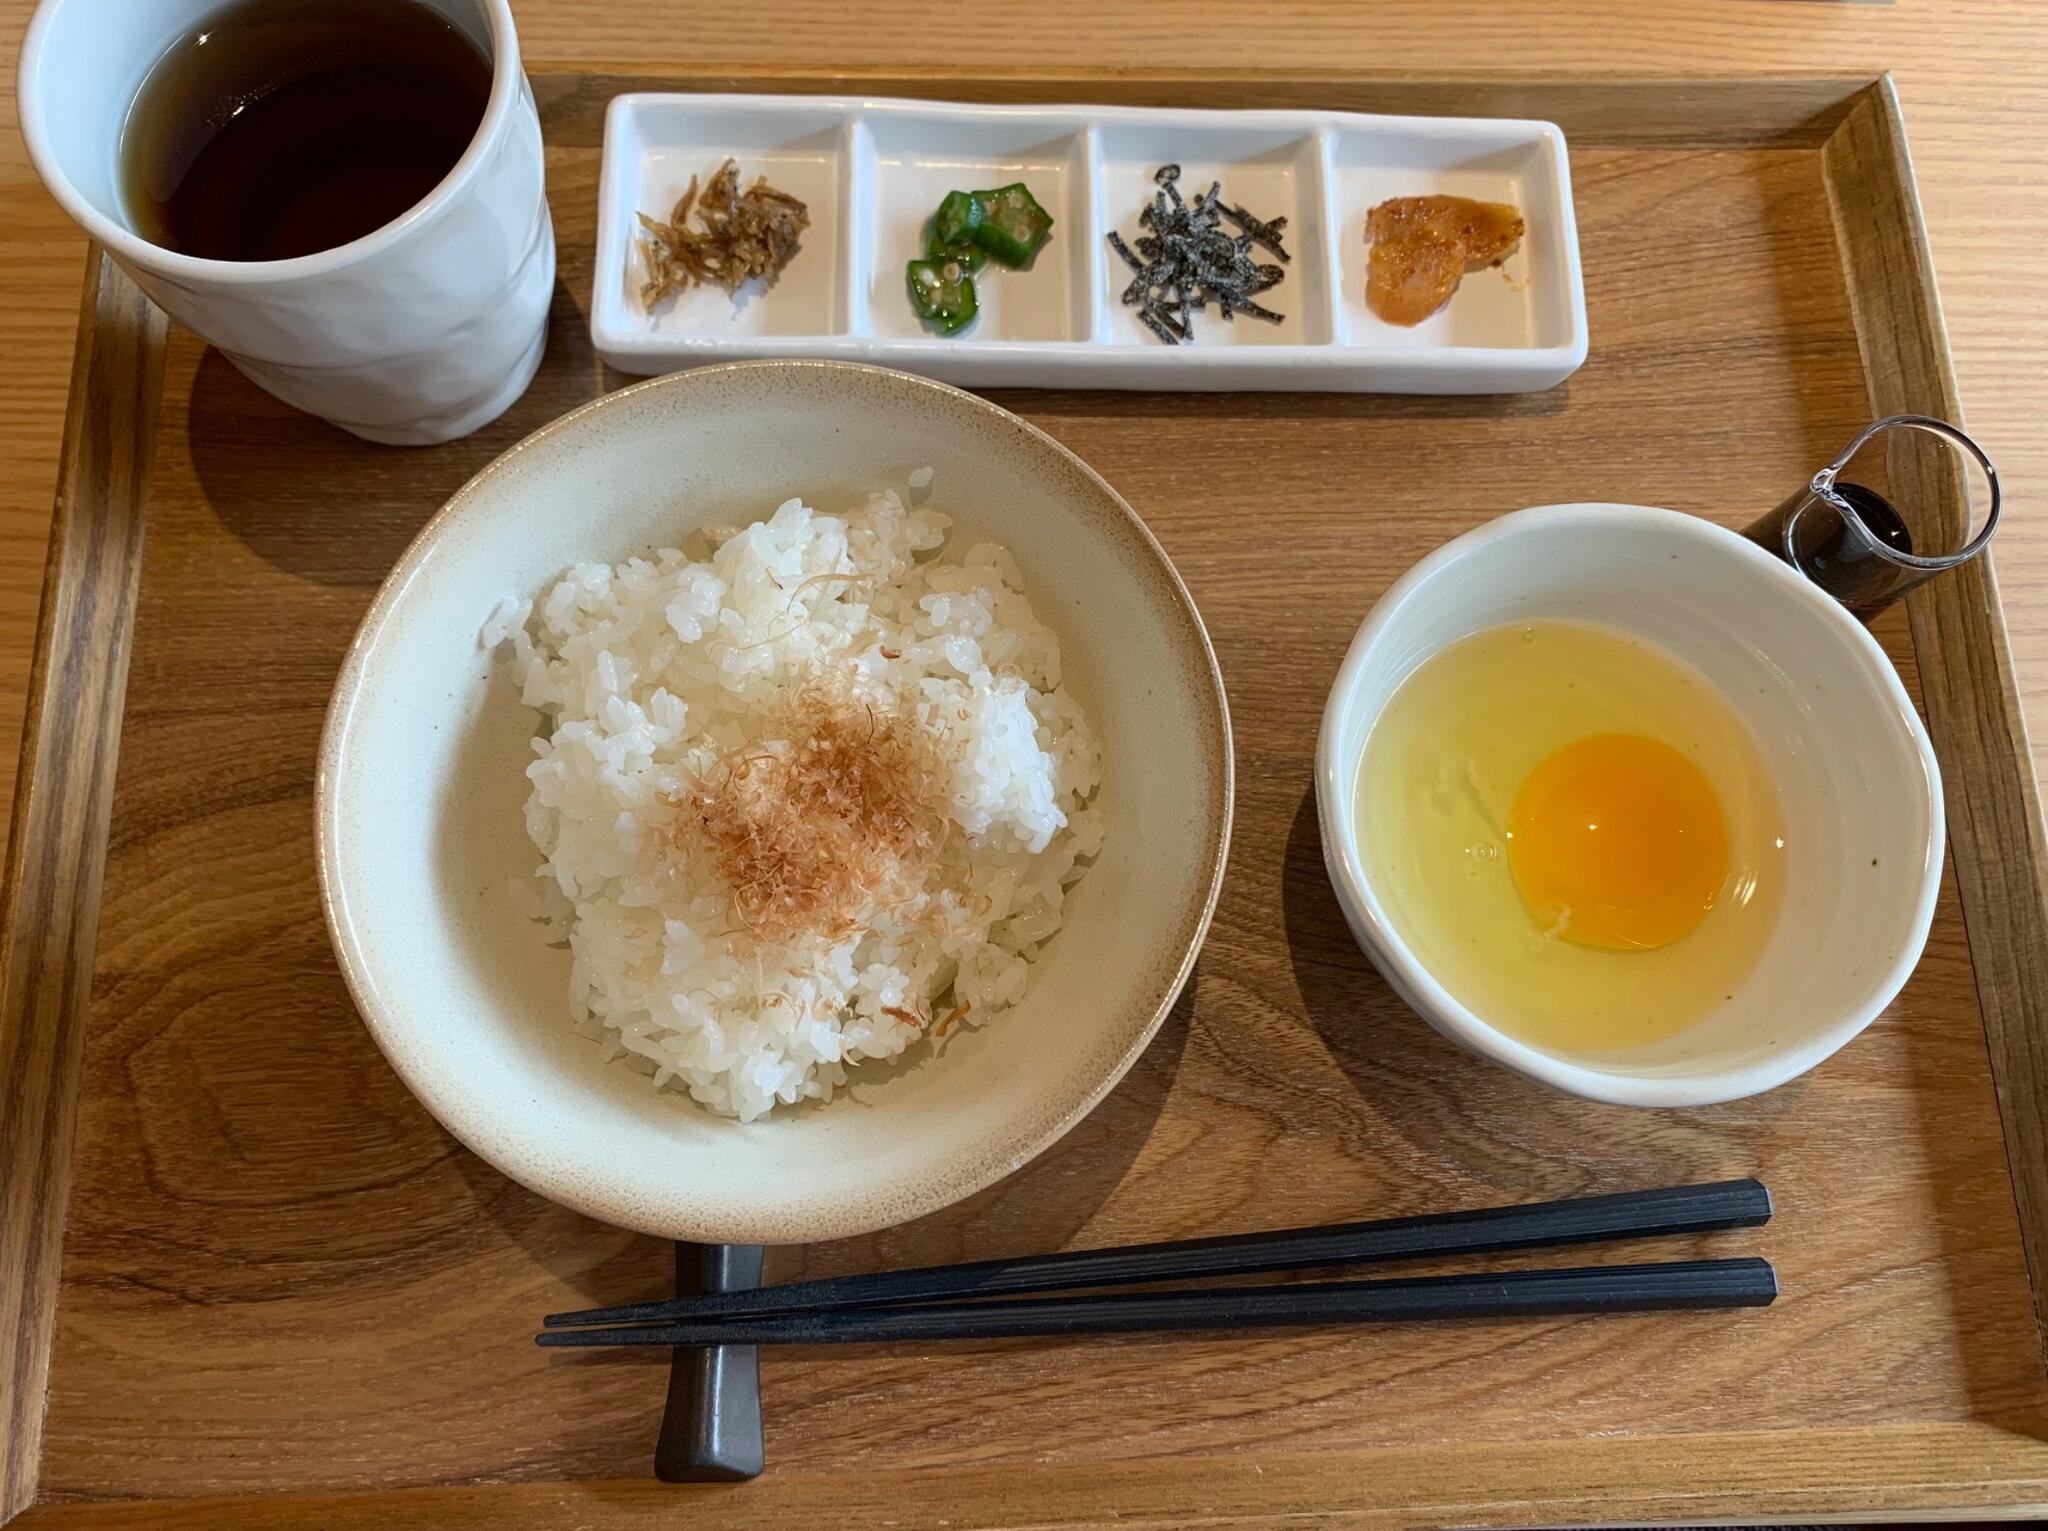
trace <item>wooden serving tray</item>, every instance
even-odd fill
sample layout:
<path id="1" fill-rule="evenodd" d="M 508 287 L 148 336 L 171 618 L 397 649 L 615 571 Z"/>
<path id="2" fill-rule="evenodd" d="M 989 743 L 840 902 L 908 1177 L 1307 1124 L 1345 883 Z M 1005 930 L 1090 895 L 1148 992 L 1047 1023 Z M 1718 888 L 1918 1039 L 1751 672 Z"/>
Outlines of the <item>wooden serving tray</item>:
<path id="1" fill-rule="evenodd" d="M 1309 770 L 1322 697 L 1358 619 L 1400 569 L 1478 520 L 1527 504 L 1600 497 L 1670 505 L 1741 525 L 1777 503 L 1877 413 L 1959 414 L 1896 102 L 1888 79 L 1562 82 L 1138 77 L 538 74 L 563 268 L 547 367 L 511 415 L 467 442 L 424 451 L 374 448 L 281 407 L 157 314 L 97 255 L 90 266 L 8 882 L 0 1018 L 0 1518 L 58 1528 L 1110 1526 L 1503 1524 L 2005 1511 L 2048 1506 L 2048 1379 L 2035 1309 L 2048 1269 L 2048 951 L 2041 824 L 1989 561 L 1931 584 L 1877 630 L 1925 707 L 1947 781 L 1952 866 L 1924 962 L 1889 1015 L 1813 1075 L 1761 1098 L 1702 1111 L 1636 1112 L 1557 1098 L 1449 1047 L 1393 1000 L 1346 933 L 1317 852 Z M 542 1311 L 666 1291 L 670 1249 L 549 1206 L 462 1151 L 405 1093 L 352 1013 L 317 913 L 310 814 L 316 741 L 340 654 L 379 580 L 423 520 L 468 476 L 528 431 L 612 385 L 585 339 L 601 114 L 613 93 L 646 88 L 1531 116 L 1559 122 L 1572 144 L 1593 356 L 1564 389 L 1509 399 L 1022 393 L 1003 400 L 1062 438 L 1127 495 L 1173 555 L 1210 623 L 1235 705 L 1241 816 L 1222 904 L 1189 996 L 1113 1098 L 1045 1157 L 951 1211 L 868 1239 L 770 1254 L 770 1279 L 1760 1174 L 1781 1206 L 1769 1229 L 1629 1255 L 1767 1252 L 1786 1294 L 1765 1312 L 1098 1342 L 776 1352 L 763 1359 L 770 1471 L 750 1486 L 679 1490 L 649 1475 L 666 1356 L 549 1357 L 527 1339 Z M 1892 465 L 1890 492 L 1947 536 L 1966 510 L 1960 483 L 1917 458 Z"/>

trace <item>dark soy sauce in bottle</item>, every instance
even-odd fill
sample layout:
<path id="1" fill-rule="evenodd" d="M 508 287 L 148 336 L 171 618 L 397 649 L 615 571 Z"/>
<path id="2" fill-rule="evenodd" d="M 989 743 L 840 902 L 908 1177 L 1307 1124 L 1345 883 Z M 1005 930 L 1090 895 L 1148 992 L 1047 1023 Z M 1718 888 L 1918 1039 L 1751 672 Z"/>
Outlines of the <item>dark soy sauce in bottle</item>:
<path id="1" fill-rule="evenodd" d="M 475 40 L 438 11 L 415 0 L 240 0 L 208 18 L 167 52 L 153 68 L 129 110 L 119 150 L 124 209 L 137 232 L 154 244 L 188 255 L 224 261 L 273 261 L 311 254 L 352 242 L 403 216 L 446 178 L 477 134 L 490 94 L 493 66 Z"/>
<path id="2" fill-rule="evenodd" d="M 1840 515 L 1828 515 L 1824 507 L 1815 507 L 1815 524 L 1827 529 L 1795 549 L 1795 566 L 1859 615 L 1880 608 L 1893 582 L 1893 570 L 1844 527 Z M 1896 553 L 1910 554 L 1914 551 L 1910 532 L 1896 508 L 1881 494 L 1854 483 L 1837 481 L 1834 487 L 1873 538 Z"/>

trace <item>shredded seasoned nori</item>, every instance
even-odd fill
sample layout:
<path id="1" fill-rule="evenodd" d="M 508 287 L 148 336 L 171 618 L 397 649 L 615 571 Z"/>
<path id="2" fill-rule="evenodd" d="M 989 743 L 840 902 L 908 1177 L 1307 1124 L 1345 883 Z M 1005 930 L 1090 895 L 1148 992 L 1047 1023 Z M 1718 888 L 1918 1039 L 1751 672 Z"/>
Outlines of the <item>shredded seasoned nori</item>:
<path id="1" fill-rule="evenodd" d="M 1221 211 L 1239 226 L 1243 233 L 1250 236 L 1255 243 L 1262 245 L 1274 253 L 1282 263 L 1288 262 L 1290 258 L 1281 245 L 1280 240 L 1287 221 L 1285 216 L 1266 222 L 1256 219 L 1239 206 L 1223 204 Z"/>
<path id="2" fill-rule="evenodd" d="M 1123 305 L 1137 308 L 1137 319 L 1167 344 L 1183 344 L 1193 340 L 1193 315 L 1214 302 L 1219 317 L 1229 322 L 1237 313 L 1276 323 L 1283 317 L 1253 299 L 1285 279 L 1282 265 L 1257 263 L 1252 256 L 1253 246 L 1263 247 L 1284 263 L 1291 260 L 1281 242 L 1287 219 L 1259 220 L 1240 207 L 1222 202 L 1220 182 L 1186 202 L 1179 189 L 1180 165 L 1161 165 L 1154 178 L 1157 189 L 1137 217 L 1143 232 L 1130 243 L 1114 230 L 1107 235 L 1111 247 L 1136 275 L 1120 295 Z M 1222 225 L 1226 217 L 1241 231 L 1234 235 Z"/>

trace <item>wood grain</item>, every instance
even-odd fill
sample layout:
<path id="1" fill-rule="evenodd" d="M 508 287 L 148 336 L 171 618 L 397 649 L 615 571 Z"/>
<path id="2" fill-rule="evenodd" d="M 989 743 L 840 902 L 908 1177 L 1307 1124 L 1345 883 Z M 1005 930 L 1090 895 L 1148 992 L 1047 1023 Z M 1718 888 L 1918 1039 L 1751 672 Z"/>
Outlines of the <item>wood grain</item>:
<path id="1" fill-rule="evenodd" d="M 2048 1283 L 2048 945 L 2048 843 L 1990 555 L 1948 578 L 1932 582 L 1910 598 L 1915 651 L 1921 663 L 1925 706 L 1943 777 L 1960 895 L 2035 1290 Z M 1837 227 L 1861 235 L 1842 242 L 1874 413 L 1922 413 L 1963 423 L 1918 212 L 1895 91 L 1889 80 L 1858 102 L 1826 145 L 1824 160 Z M 1969 485 L 1953 453 L 1910 450 L 1903 440 L 1885 464 L 1895 500 L 1913 509 L 1920 547 L 1960 547 L 1971 521 Z"/>
<path id="2" fill-rule="evenodd" d="M 1232 70 L 1462 74 L 1511 67 L 1528 76 L 1569 74 L 1710 76 L 1808 69 L 1850 78 L 1898 71 L 1963 394 L 2020 504 L 2039 497 L 2048 480 L 2048 441 L 2038 432 L 2040 335 L 2048 332 L 2048 286 L 2034 256 L 2048 236 L 2036 127 L 2048 113 L 2048 7 L 2002 0 L 1919 0 L 1889 5 L 1723 0 L 1375 0 L 1295 0 L 1262 9 L 1252 27 L 1234 0 L 982 0 L 933 28 L 927 0 L 793 0 L 723 15 L 710 27 L 692 0 L 516 0 L 524 52 L 535 63 L 604 58 L 700 68 L 772 61 L 785 70 L 942 65 L 1038 70 L 1158 67 L 1189 59 L 1195 36 L 1233 36 Z M 0 0 L 0 302 L 0 586 L 0 806 L 11 794 L 14 737 L 21 718 L 68 379 L 77 277 L 85 243 L 35 181 L 12 123 L 16 50 L 34 0 Z M 2048 521 L 2017 517 L 2000 539 L 2014 660 L 2037 738 L 2048 721 L 2048 550 Z"/>
<path id="3" fill-rule="evenodd" d="M 1222 905 L 1189 998 L 1119 1091 L 1052 1154 L 958 1208 L 885 1235 L 776 1255 L 772 1277 L 1478 1204 L 1756 1171 L 1784 1209 L 1759 1246 L 1778 1260 L 1787 1296 L 1766 1314 L 1187 1340 L 770 1355 L 763 1364 L 773 1485 L 766 1498 L 691 1500 L 699 1522 L 889 1515 L 907 1524 L 1089 1524 L 1101 1518 L 1516 1521 L 1641 1516 L 1965 1509 L 2048 1500 L 2048 1400 L 1965 932 L 1951 883 L 1924 963 L 1888 1017 L 1823 1070 L 1763 1099 L 1689 1113 L 1632 1113 L 1547 1096 L 1438 1042 L 1373 976 L 1342 924 L 1319 865 L 1308 771 L 1322 695 L 1355 621 L 1401 567 L 1474 522 L 1523 504 L 1612 493 L 1744 523 L 1777 502 L 1869 417 L 1870 402 L 1821 145 L 1764 111 L 1765 146 L 1673 140 L 1652 97 L 1573 149 L 1595 356 L 1565 390 L 1520 399 L 1187 398 L 1041 393 L 1005 398 L 1105 472 L 1161 536 L 1211 623 L 1239 723 L 1240 829 Z M 585 1222 L 514 1187 L 464 1153 L 404 1094 L 351 1012 L 319 925 L 306 823 L 320 714 L 343 647 L 378 580 L 439 499 L 513 439 L 613 382 L 590 356 L 578 304 L 588 289 L 596 155 L 577 127 L 604 92 L 541 82 L 563 267 L 548 369 L 507 420 L 454 447 L 394 455 L 283 410 L 185 335 L 173 337 L 106 892 L 44 1452 L 40 1519 L 114 1524 L 116 1498 L 311 1495 L 292 1509 L 242 1501 L 120 1509 L 141 1524 L 364 1524 L 585 1516 L 635 1525 L 674 1502 L 610 1481 L 643 1475 L 663 1389 L 646 1358 L 548 1358 L 520 1340 L 539 1311 L 662 1291 L 667 1248 Z M 1903 611 L 1879 635 L 1917 686 Z M 1075 1489 L 1020 1505 L 1053 1478 Z"/>
<path id="4" fill-rule="evenodd" d="M 96 251 L 88 267 L 73 390 L 24 735 L 24 765 L 13 811 L 16 825 L 0 907 L 0 1521 L 29 1504 L 34 1492 L 64 1223 L 70 1187 L 70 1154 L 135 599 L 142 563 L 144 513 L 162 375 L 163 317 Z"/>
<path id="5" fill-rule="evenodd" d="M 2039 499 L 2048 481 L 2048 440 L 2038 431 L 2040 335 L 2048 332 L 2048 286 L 2035 255 L 2048 237 L 2037 128 L 2048 112 L 2048 7 L 2002 0 L 1922 0 L 1886 5 L 1724 0 L 1375 0 L 1295 0 L 1261 9 L 1252 27 L 1234 0 L 981 0 L 933 28 L 927 0 L 797 0 L 723 15 L 710 27 L 693 0 L 515 0 L 525 55 L 535 63 L 622 57 L 653 67 L 776 65 L 785 70 L 948 66 L 1039 70 L 1158 67 L 1189 59 L 1195 36 L 1234 37 L 1233 70 L 1466 74 L 1511 66 L 1521 74 L 1727 76 L 1803 69 L 1856 78 L 1897 71 L 1963 396 L 2020 504 Z M 0 618 L 0 807 L 12 796 L 13 740 L 22 713 L 68 380 L 77 280 L 85 243 L 35 181 L 12 123 L 16 50 L 34 0 L 0 0 L 0 306 Z M 2036 738 L 2048 732 L 2048 520 L 2018 516 L 2001 536 L 2001 568 L 2014 661 Z"/>
<path id="6" fill-rule="evenodd" d="M 1336 110 L 1405 115 L 1543 116 L 1571 136 L 1613 145 L 1714 146 L 1821 145 L 1843 119 L 1870 76 L 1775 73 L 1768 93 L 1746 79 L 1603 77 L 1567 71 L 1537 79 L 1523 72 L 1483 71 L 1435 78 L 1324 70 L 1233 69 L 1226 77 L 1167 69 L 1011 67 L 963 73 L 957 66 L 828 72 L 737 69 L 725 72 L 658 70 L 635 74 L 599 64 L 553 69 L 534 82 L 556 146 L 599 148 L 605 110 L 616 93 L 676 88 L 680 78 L 693 90 L 806 95 L 844 94 L 1037 104 L 1083 101 L 1128 106 L 1169 106 L 1199 100 L 1214 108 Z"/>
<path id="7" fill-rule="evenodd" d="M 1694 1437 L 1680 1456 L 1656 1439 L 1603 1438 L 1562 1453 L 1552 1446 L 1461 1444 L 1447 1449 L 1233 1455 L 1064 1467 L 1020 1480 L 1014 1471 L 973 1465 L 800 1477 L 773 1473 L 748 1485 L 679 1487 L 643 1479 L 483 1485 L 360 1493 L 40 1506 L 16 1523 L 23 1531 L 411 1531 L 503 1531 L 507 1527 L 602 1527 L 609 1531 L 669 1531 L 677 1525 L 743 1525 L 751 1531 L 900 1531 L 960 1525 L 1018 1531 L 1210 1531 L 1273 1526 L 1388 1531 L 1421 1525 L 1491 1526 L 1731 1521 L 1767 1499 L 1804 1523 L 1844 1517 L 1832 1507 L 1853 1501 L 1857 1523 L 1926 1518 L 1930 1507 L 1970 1520 L 2038 1519 L 2048 1508 L 2039 1444 L 1980 1423 L 1915 1430 L 1762 1432 Z"/>

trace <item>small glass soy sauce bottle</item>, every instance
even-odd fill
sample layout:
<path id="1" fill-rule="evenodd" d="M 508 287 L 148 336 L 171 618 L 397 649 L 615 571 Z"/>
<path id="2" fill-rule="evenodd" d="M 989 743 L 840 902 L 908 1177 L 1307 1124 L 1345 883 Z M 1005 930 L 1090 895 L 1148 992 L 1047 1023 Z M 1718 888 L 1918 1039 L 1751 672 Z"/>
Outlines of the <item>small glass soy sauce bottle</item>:
<path id="1" fill-rule="evenodd" d="M 1964 563 L 1982 551 L 1996 531 L 2001 512 L 2001 490 L 1996 470 L 1985 452 L 1960 428 L 1929 416 L 1902 414 L 1879 419 L 1864 430 L 1806 485 L 1743 533 L 1805 575 L 1865 621 L 1926 580 Z M 1979 466 L 1989 486 L 1988 508 L 1981 528 L 1953 552 L 1928 554 L 1917 551 L 1907 521 L 1886 496 L 1871 488 L 1841 479 L 1840 475 L 1866 443 L 1894 429 L 1918 430 L 1941 437 Z"/>

